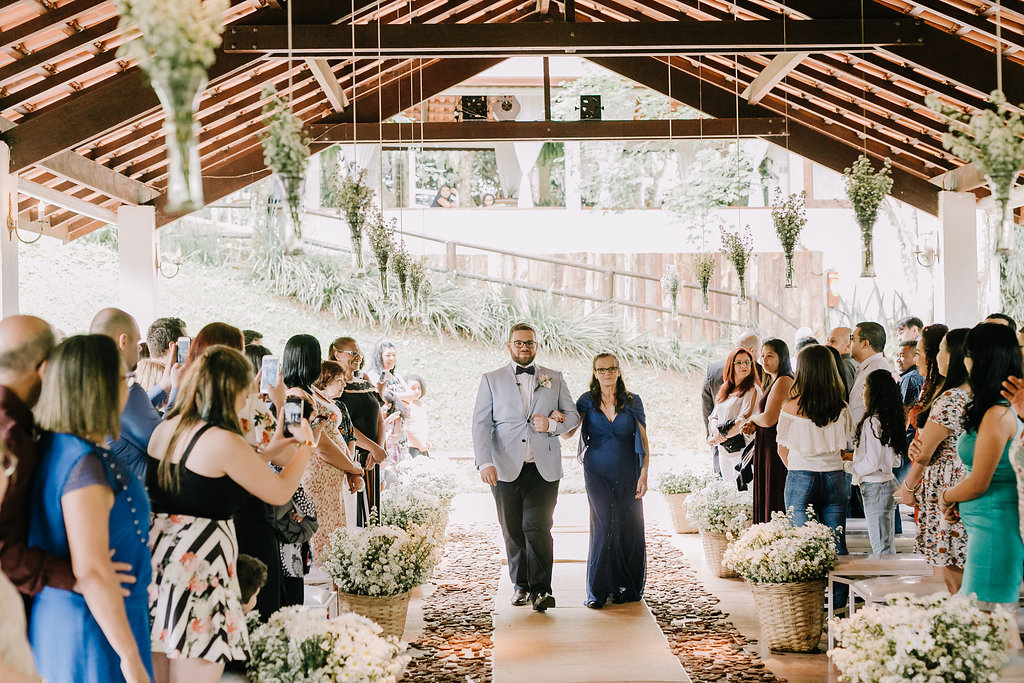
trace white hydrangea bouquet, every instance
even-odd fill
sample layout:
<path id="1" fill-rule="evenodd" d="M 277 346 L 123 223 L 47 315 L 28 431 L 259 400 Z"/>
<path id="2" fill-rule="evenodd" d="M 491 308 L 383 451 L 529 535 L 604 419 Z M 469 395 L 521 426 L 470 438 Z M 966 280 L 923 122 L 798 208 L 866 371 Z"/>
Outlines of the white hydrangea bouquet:
<path id="1" fill-rule="evenodd" d="M 827 653 L 846 680 L 855 683 L 899 683 L 905 681 L 940 683 L 956 681 L 996 681 L 1003 664 L 1009 659 L 1006 653 L 1009 636 L 1016 623 L 1012 615 L 1001 609 L 988 613 L 981 610 L 969 599 L 943 593 L 921 598 L 905 595 L 894 596 L 889 605 L 871 606 L 857 612 L 848 619 L 836 620 L 834 624 L 838 645 Z"/>
<path id="2" fill-rule="evenodd" d="M 735 571 L 746 580 L 753 583 L 792 583 L 813 581 L 825 578 L 835 566 L 838 558 L 835 533 L 827 526 L 815 521 L 809 521 L 803 526 L 794 526 L 792 516 L 776 511 L 770 522 L 753 525 L 728 547 L 723 557 L 723 563 Z"/>
<path id="3" fill-rule="evenodd" d="M 716 479 L 717 475 L 706 469 L 688 469 L 680 467 L 675 467 L 659 473 L 657 481 L 657 490 L 666 495 L 689 494 L 701 489 Z"/>
<path id="4" fill-rule="evenodd" d="M 272 615 L 267 623 L 256 628 L 251 635 L 251 657 L 247 665 L 249 677 L 255 683 L 319 683 L 323 681 L 350 681 L 392 683 L 397 680 L 410 658 L 402 654 L 406 648 L 394 638 L 381 636 L 382 628 L 367 618 L 350 612 L 328 619 L 322 612 L 287 606 Z"/>
<path id="5" fill-rule="evenodd" d="M 723 534 L 730 538 L 737 537 L 750 526 L 753 514 L 752 494 L 748 491 L 743 492 L 737 491 L 735 485 L 714 477 L 712 481 L 708 483 L 701 489 L 691 492 L 686 501 L 689 521 L 703 533 Z"/>
<path id="6" fill-rule="evenodd" d="M 330 534 L 330 545 L 325 555 L 323 569 L 335 582 L 340 591 L 356 595 L 376 597 L 392 596 L 405 593 L 426 582 L 441 559 L 441 540 L 438 534 L 421 529 L 412 533 L 390 526 L 369 526 L 350 532 L 344 528 L 338 528 Z"/>
<path id="7" fill-rule="evenodd" d="M 443 537 L 448 521 L 449 503 L 438 496 L 420 489 L 401 486 L 391 486 L 383 491 L 381 498 L 380 523 L 386 526 L 393 526 L 411 533 L 423 529 Z"/>
<path id="8" fill-rule="evenodd" d="M 399 485 L 404 488 L 415 489 L 432 493 L 448 503 L 454 498 L 460 488 L 458 473 L 455 467 L 449 461 L 435 457 L 408 458 L 398 463 L 395 469 L 399 477 Z"/>

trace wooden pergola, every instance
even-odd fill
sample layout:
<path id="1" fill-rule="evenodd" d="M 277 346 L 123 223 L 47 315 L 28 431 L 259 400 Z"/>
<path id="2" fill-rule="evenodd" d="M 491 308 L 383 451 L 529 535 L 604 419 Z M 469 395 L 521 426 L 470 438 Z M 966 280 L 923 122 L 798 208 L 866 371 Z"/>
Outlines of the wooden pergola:
<path id="1" fill-rule="evenodd" d="M 260 127 L 260 88 L 268 82 L 293 98 L 295 110 L 309 125 L 317 152 L 337 140 L 364 139 L 358 127 L 330 124 L 376 124 L 514 55 L 578 55 L 719 119 L 723 131 L 747 125 L 752 133 L 785 134 L 789 149 L 832 169 L 843 170 L 861 153 L 892 160 L 895 197 L 935 214 L 939 189 L 985 192 L 982 177 L 941 147 L 942 121 L 922 104 L 931 91 L 963 109 L 979 108 L 995 85 L 996 46 L 1004 54 L 1004 89 L 1011 102 L 1024 102 L 1024 1 L 1003 0 L 998 43 L 995 3 L 987 0 L 654 0 L 300 0 L 292 8 L 293 52 L 287 51 L 287 11 L 278 0 L 232 0 L 226 19 L 229 25 L 200 106 L 202 160 L 206 200 L 212 202 L 267 175 L 257 137 Z M 108 0 L 3 0 L 0 4 L 0 123 L 19 185 L 19 212 L 24 216 L 42 195 L 52 231 L 71 240 L 104 225 L 120 205 L 156 204 L 158 226 L 174 218 L 160 213 L 167 168 L 157 99 L 138 67 L 117 58 L 116 48 L 134 35 L 118 33 L 116 10 Z M 573 132 L 587 121 L 552 129 L 552 137 L 634 137 L 629 122 Z M 465 123 L 447 127 L 445 139 L 478 137 Z M 510 127 L 487 133 L 493 138 L 525 135 Z"/>

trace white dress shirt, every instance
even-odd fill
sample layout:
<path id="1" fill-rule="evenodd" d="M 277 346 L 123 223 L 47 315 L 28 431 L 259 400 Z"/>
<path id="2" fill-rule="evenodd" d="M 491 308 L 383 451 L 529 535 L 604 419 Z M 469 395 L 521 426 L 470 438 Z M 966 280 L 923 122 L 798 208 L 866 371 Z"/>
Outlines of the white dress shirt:
<path id="1" fill-rule="evenodd" d="M 848 401 L 854 425 L 858 424 L 866 412 L 866 408 L 863 398 L 863 389 L 867 376 L 877 370 L 885 370 L 893 375 L 893 369 L 886 358 L 880 352 L 871 356 L 860 363 Z"/>
<path id="2" fill-rule="evenodd" d="M 533 395 L 537 387 L 537 367 L 534 362 L 526 366 L 520 366 L 516 363 L 512 363 L 513 373 L 518 367 L 533 368 L 534 374 L 521 373 L 515 375 L 516 381 L 527 417 L 527 420 L 532 423 L 532 417 L 529 413 Z M 532 435 L 528 434 L 526 451 L 524 462 L 530 463 L 534 461 L 532 446 Z M 558 424 L 553 420 L 549 420 L 548 433 L 552 433 Z"/>

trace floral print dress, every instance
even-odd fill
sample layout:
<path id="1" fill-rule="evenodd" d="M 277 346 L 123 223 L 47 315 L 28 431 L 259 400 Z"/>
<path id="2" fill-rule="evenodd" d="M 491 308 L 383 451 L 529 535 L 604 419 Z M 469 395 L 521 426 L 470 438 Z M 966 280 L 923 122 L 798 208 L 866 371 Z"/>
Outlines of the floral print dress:
<path id="1" fill-rule="evenodd" d="M 941 491 L 954 485 L 967 476 L 968 470 L 956 452 L 956 443 L 963 430 L 963 422 L 966 406 L 970 399 L 969 391 L 961 388 L 954 388 L 945 392 L 937 398 L 932 406 L 928 420 L 950 430 L 949 434 L 937 447 L 921 482 L 918 527 L 914 552 L 925 556 L 929 564 L 940 567 L 963 567 L 966 560 L 967 535 L 962 522 L 947 523 L 938 504 Z"/>

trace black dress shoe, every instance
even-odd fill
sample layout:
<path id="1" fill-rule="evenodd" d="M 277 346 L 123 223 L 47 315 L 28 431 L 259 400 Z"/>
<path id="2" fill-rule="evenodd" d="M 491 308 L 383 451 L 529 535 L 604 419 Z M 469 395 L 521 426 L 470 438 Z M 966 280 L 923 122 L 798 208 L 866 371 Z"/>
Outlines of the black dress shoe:
<path id="1" fill-rule="evenodd" d="M 521 589 L 517 589 L 514 594 L 511 604 L 514 606 L 526 606 L 531 600 L 530 594 L 525 590 Z"/>
<path id="2" fill-rule="evenodd" d="M 625 602 L 625 598 L 624 591 L 619 590 L 611 594 L 610 599 L 615 604 L 621 604 Z"/>
<path id="3" fill-rule="evenodd" d="M 587 600 L 583 603 L 587 608 L 594 609 L 602 609 L 605 603 L 603 601 L 593 600 Z"/>
<path id="4" fill-rule="evenodd" d="M 533 609 L 536 611 L 543 612 L 549 608 L 555 607 L 555 599 L 550 593 L 538 593 L 533 598 Z"/>

